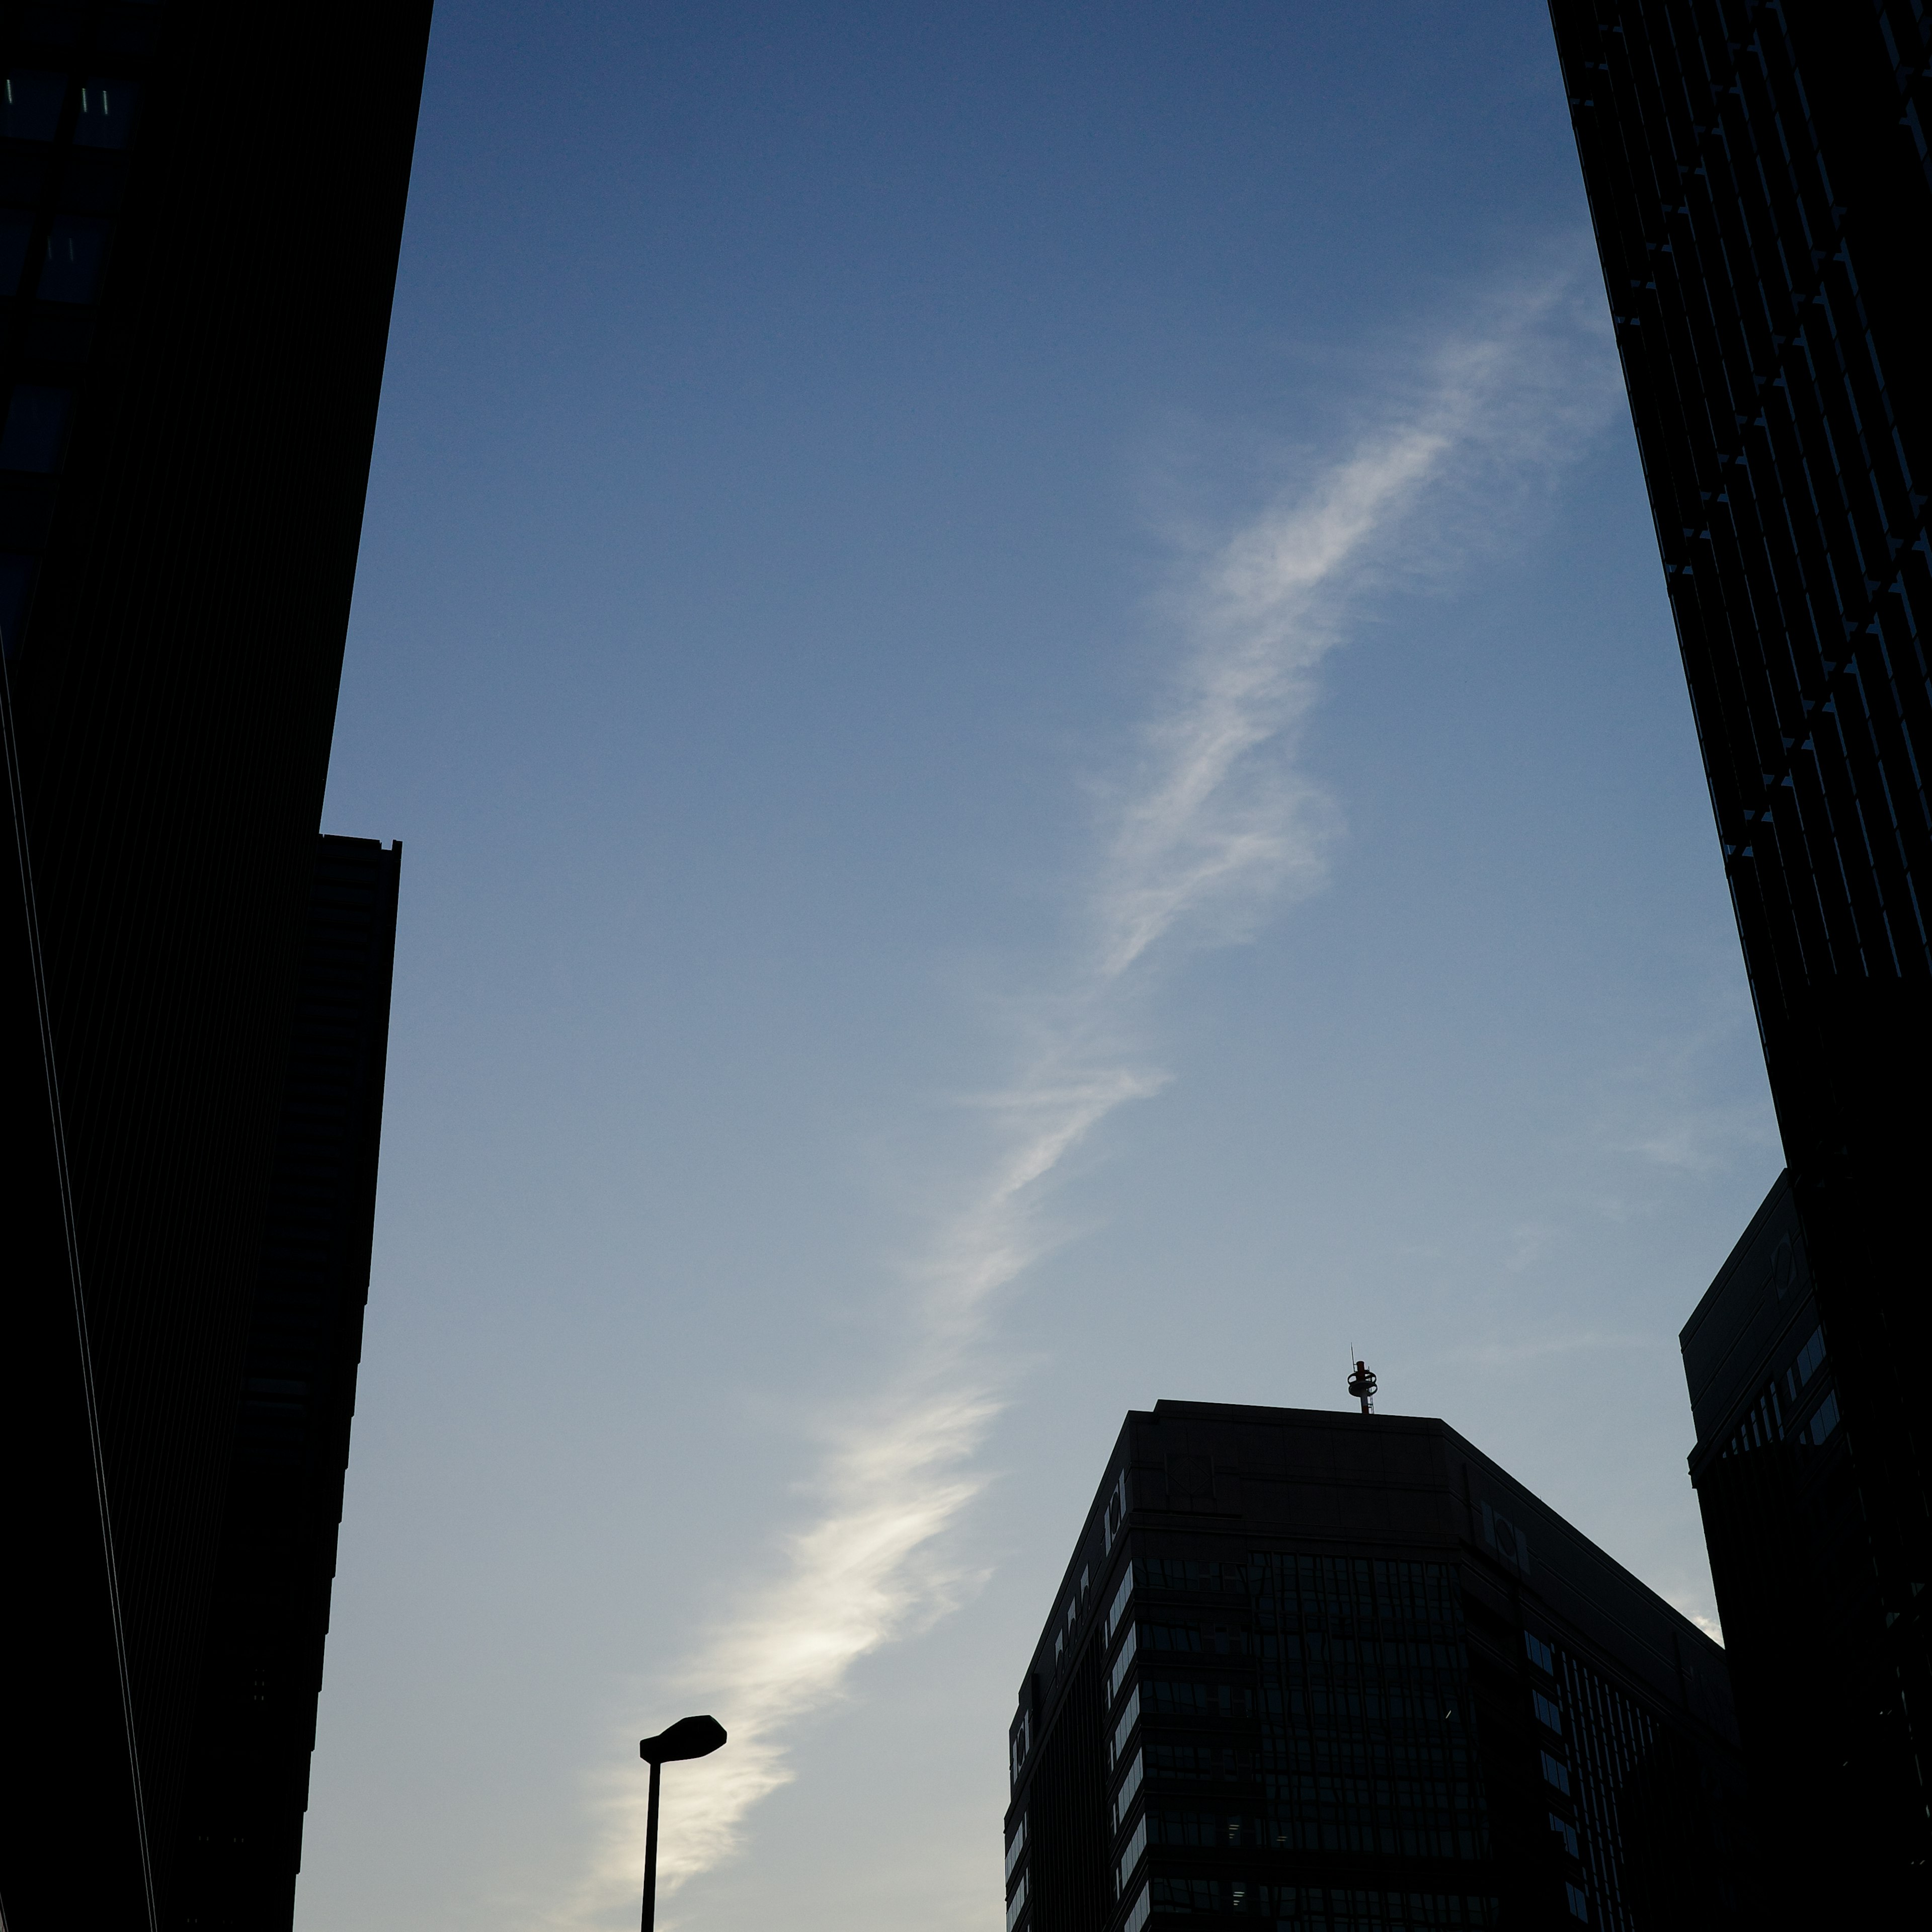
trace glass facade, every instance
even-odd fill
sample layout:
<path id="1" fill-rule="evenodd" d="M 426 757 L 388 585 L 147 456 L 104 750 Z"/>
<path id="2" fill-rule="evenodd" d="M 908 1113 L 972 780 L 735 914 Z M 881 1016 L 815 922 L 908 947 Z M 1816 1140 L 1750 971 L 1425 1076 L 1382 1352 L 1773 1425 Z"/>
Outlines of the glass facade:
<path id="1" fill-rule="evenodd" d="M 1468 1723 L 1469 1696 L 1459 1582 L 1453 1565 L 1257 1553 L 1250 1562 L 1264 1685 L 1263 1768 L 1270 1844 L 1305 1850 L 1466 1860 L 1485 1858 L 1490 1851 L 1480 1775 Z"/>
<path id="2" fill-rule="evenodd" d="M 1924 1588 L 1932 1578 L 1932 1418 L 1920 1365 L 1931 1346 L 1918 1207 L 1932 1152 L 1932 670 L 1927 632 L 1932 622 L 1932 372 L 1924 340 L 1932 287 L 1932 161 L 1928 147 L 1932 16 L 1918 0 L 1552 0 L 1552 16 L 1722 850 L 1784 1143 L 1791 1211 L 1810 1265 L 1815 1319 L 1838 1370 L 1808 1421 L 1791 1414 L 1785 1363 L 1754 1364 L 1759 1383 L 1700 1421 L 1696 1468 L 1720 1610 L 1738 1656 L 1740 1714 L 1765 1771 L 1763 1802 L 1780 1860 L 1800 1866 L 1814 1913 L 1830 1910 L 1834 1870 L 1850 1858 L 1886 1901 L 1931 1914 L 1932 1811 L 1924 1779 L 1932 1673 Z M 1737 1459 L 1798 1438 L 1807 1453 L 1850 1440 L 1842 1503 L 1864 1546 L 1843 1568 L 1794 1491 L 1815 1481 L 1794 1465 L 1783 1502 Z M 1827 1679 L 1813 1722 L 1791 1723 L 1792 1686 Z M 1766 1604 L 1762 1580 L 1782 1570 L 1804 1618 Z"/>
<path id="3" fill-rule="evenodd" d="M 1112 1756 L 1121 1772 L 1113 1808 L 1118 1895 L 1167 1916 L 1232 1914 L 1305 1926 L 1488 1925 L 1496 1922 L 1494 1897 L 1442 1886 L 1437 1861 L 1486 1862 L 1490 1850 L 1480 1773 L 1470 1732 L 1468 1665 L 1454 1566 L 1252 1550 L 1238 1562 L 1138 1556 L 1124 1577 L 1132 1620 L 1118 1624 L 1111 1684 L 1136 1680 L 1120 1708 Z M 1428 1861 L 1424 1882 L 1388 1889 L 1389 1867 Z M 1364 1886 L 1365 1864 L 1383 1882 Z M 1280 1882 L 1286 1866 L 1300 1882 Z"/>
<path id="4" fill-rule="evenodd" d="M 1720 1800 L 1738 1780 L 1716 1648 L 1599 1555 L 1575 1562 L 1580 1538 L 1438 1422 L 1166 1402 L 1127 1421 L 1125 1494 L 1099 1594 L 1108 1610 L 1045 1634 L 1011 1733 L 1031 1741 L 1016 1766 L 1010 1843 L 1022 1832 L 1037 1868 L 1014 1932 L 1192 1924 L 1305 1928 L 1491 1927 L 1568 1922 L 1580 1900 L 1590 1921 L 1625 1927 L 1672 1922 L 1660 1906 L 1694 1897 L 1706 1925 L 1738 1923 Z M 1347 1477 L 1325 1491 L 1326 1533 L 1295 1528 L 1297 1474 Z M 1098 1744 L 1102 1803 L 1078 1808 L 1057 1794 L 1084 1769 L 1082 1729 Z M 1053 1845 L 1056 1874 L 1042 1876 L 1047 1804 L 1066 1822 Z M 1691 1669 L 1681 1682 L 1655 1673 L 1655 1659 L 1676 1644 Z M 1568 1621 L 1585 1590 L 1609 1608 L 1586 1628 Z M 1194 1494 L 1214 1496 L 1209 1521 L 1191 1520 Z"/>
<path id="5" fill-rule="evenodd" d="M 1757 994 L 1775 1034 L 1804 1024 L 1811 989 L 1838 980 L 1927 980 L 1932 964 L 1927 903 L 1932 726 L 1924 626 L 1932 614 L 1932 558 L 1924 525 L 1932 452 L 1922 446 L 1922 344 L 1888 326 L 1899 267 L 1879 257 L 1907 238 L 1859 222 L 1845 203 L 1886 157 L 1836 152 L 1837 120 L 1863 107 L 1898 123 L 1925 56 L 1922 23 L 1911 21 L 1912 77 L 1882 74 L 1875 23 L 1870 102 L 1844 100 L 1845 49 L 1820 62 L 1779 4 L 1574 5 L 1555 8 L 1616 329 L 1641 421 L 1647 472 L 1726 858 Z"/>

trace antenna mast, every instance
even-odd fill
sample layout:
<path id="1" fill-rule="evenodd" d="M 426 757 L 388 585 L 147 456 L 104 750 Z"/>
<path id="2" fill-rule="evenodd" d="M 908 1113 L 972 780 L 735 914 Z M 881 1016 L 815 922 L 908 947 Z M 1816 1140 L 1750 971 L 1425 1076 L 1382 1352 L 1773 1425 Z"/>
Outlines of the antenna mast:
<path id="1" fill-rule="evenodd" d="M 1372 1399 L 1377 1389 L 1377 1378 L 1363 1361 L 1358 1360 L 1347 1384 L 1348 1393 L 1360 1399 L 1361 1413 L 1366 1416 L 1372 1413 Z"/>

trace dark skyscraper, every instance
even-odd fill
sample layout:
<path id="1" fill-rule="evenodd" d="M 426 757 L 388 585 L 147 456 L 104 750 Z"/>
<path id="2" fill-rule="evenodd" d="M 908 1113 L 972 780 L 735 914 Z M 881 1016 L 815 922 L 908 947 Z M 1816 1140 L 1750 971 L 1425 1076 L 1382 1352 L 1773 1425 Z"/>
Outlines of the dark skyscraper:
<path id="1" fill-rule="evenodd" d="M 1932 1049 L 1932 704 L 1924 626 L 1932 620 L 1932 362 L 1926 352 L 1932 240 L 1931 16 L 1914 1 L 1553 0 L 1556 38 L 1789 1171 L 1776 1212 L 1804 1265 L 1839 1421 L 1827 1445 L 1738 1425 L 1794 1397 L 1783 1357 L 1712 1364 L 1706 1342 L 1726 1324 L 1756 1336 L 1740 1304 L 1755 1295 L 1790 1353 L 1811 1340 L 1787 1326 L 1773 1270 L 1738 1257 L 1685 1334 L 1700 1431 L 1699 1480 L 1720 1609 L 1737 1657 L 1736 1690 L 1790 1896 L 1830 1917 L 1850 1870 L 1876 1905 L 1929 1914 L 1932 1531 L 1927 1479 L 1928 1316 L 1924 1234 Z M 1822 1540 L 1798 1501 L 1823 1482 L 1834 1527 Z M 1774 1484 L 1726 1465 L 1750 1452 L 1788 1467 Z"/>
<path id="2" fill-rule="evenodd" d="M 1855 1652 L 1820 1642 L 1820 1633 L 1856 1625 L 1872 1586 L 1864 1522 L 1838 1364 L 1828 1351 L 1793 1190 L 1789 1176 L 1781 1177 L 1685 1327 L 1682 1342 L 1698 1436 L 1690 1468 L 1702 1508 L 1714 1574 L 1723 1580 L 1727 1650 L 1735 1679 L 1762 1688 L 1739 1713 L 1749 1760 L 1760 1772 L 1758 1804 L 1772 1844 L 1810 1848 L 1828 1886 L 1834 1861 L 1822 1823 L 1854 1807 L 1844 1754 L 1832 1754 L 1847 1715 L 1861 1712 L 1865 1661 Z M 1911 1784 L 1892 1786 L 1894 1808 L 1912 1802 Z M 1862 1839 L 1881 1820 L 1849 1821 Z M 1793 1790 L 1784 1781 L 1803 1771 L 1811 1781 Z M 1894 1815 L 1889 1828 L 1910 1833 Z"/>
<path id="3" fill-rule="evenodd" d="M 369 1274 L 400 853 L 371 841 L 324 837 L 316 857 L 223 1526 L 196 1706 L 191 1766 L 182 1822 L 176 1921 L 203 1927 L 286 1924 L 291 1918 Z"/>
<path id="4" fill-rule="evenodd" d="M 1442 1421 L 1424 1419 L 1166 1401 L 1127 1417 L 1023 1684 L 1009 1741 L 1012 1797 L 1006 1820 L 1008 1932 L 1140 1932 L 1186 1924 L 1386 1932 L 1386 1928 L 1742 1925 L 1737 1846 L 1742 1784 L 1723 1652 Z"/>
<path id="5" fill-rule="evenodd" d="M 211 0 L 85 1 L 0 11 L 0 567 L 8 815 L 0 1045 L 14 1132 L 5 1179 L 6 1286 L 0 1302 L 0 1430 L 8 1587 L 0 1592 L 0 1904 L 10 1932 L 76 1927 L 288 1923 L 368 1251 L 398 855 L 317 835 L 427 40 L 427 4 L 350 4 L 320 14 Z"/>

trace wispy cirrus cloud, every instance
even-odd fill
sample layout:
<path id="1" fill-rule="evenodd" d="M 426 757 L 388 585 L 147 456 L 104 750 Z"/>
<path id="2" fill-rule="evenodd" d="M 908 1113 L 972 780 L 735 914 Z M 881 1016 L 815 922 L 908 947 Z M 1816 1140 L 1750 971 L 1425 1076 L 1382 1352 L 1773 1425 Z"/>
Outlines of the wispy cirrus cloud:
<path id="1" fill-rule="evenodd" d="M 1162 691 L 1108 796 L 1086 877 L 1070 884 L 1074 949 L 1035 988 L 1019 1077 L 979 1102 L 995 1124 L 994 1152 L 937 1213 L 908 1283 L 917 1319 L 896 1375 L 828 1444 L 809 1484 L 804 1519 L 785 1540 L 777 1573 L 658 1690 L 716 1712 L 731 1731 L 730 1748 L 667 1780 L 660 1886 L 664 1895 L 731 1856 L 758 1801 L 792 1777 L 790 1737 L 801 1720 L 835 1702 L 859 1659 L 930 1625 L 970 1585 L 944 1561 L 944 1537 L 986 1483 L 975 1456 L 1005 1397 L 985 1347 L 993 1309 L 1054 1239 L 1046 1202 L 1067 1158 L 1122 1106 L 1157 1094 L 1166 1077 L 1134 1048 L 1139 992 L 1164 958 L 1242 937 L 1287 898 L 1319 886 L 1340 821 L 1336 806 L 1296 755 L 1322 666 L 1389 577 L 1438 568 L 1490 538 L 1482 513 L 1538 488 L 1604 418 L 1611 401 L 1588 276 L 1568 268 L 1537 283 L 1487 292 L 1472 324 L 1402 362 L 1381 409 L 1260 508 L 1186 544 L 1156 615 L 1168 646 Z M 634 1775 L 602 1791 L 600 1854 L 576 1905 L 577 1924 L 616 1923 L 634 1897 L 644 1825 Z"/>

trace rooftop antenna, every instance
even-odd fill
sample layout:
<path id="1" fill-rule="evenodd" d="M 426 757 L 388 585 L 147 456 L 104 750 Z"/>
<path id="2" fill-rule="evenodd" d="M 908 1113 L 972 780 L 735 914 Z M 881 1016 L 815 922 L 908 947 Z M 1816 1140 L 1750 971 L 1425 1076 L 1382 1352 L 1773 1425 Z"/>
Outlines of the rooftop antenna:
<path id="1" fill-rule="evenodd" d="M 1377 1378 L 1363 1360 L 1358 1360 L 1347 1384 L 1348 1393 L 1360 1399 L 1361 1413 L 1366 1416 L 1372 1413 L 1372 1399 L 1377 1389 Z"/>

